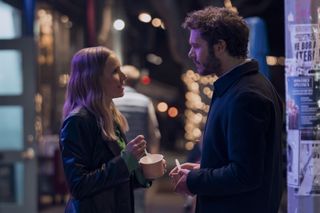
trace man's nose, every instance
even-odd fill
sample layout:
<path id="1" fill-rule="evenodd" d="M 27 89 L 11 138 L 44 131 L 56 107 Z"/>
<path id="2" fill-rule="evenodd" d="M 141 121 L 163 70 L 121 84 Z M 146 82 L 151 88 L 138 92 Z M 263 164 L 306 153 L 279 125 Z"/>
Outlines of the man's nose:
<path id="1" fill-rule="evenodd" d="M 189 58 L 193 58 L 194 54 L 192 47 L 189 51 L 188 56 Z"/>

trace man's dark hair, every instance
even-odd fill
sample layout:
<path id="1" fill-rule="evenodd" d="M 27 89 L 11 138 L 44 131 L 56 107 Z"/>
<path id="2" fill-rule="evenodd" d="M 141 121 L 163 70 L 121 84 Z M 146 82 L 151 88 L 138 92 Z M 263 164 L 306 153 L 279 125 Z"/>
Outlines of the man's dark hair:
<path id="1" fill-rule="evenodd" d="M 209 6 L 202 10 L 195 11 L 188 14 L 182 26 L 186 28 L 200 31 L 203 39 L 207 41 L 209 46 L 216 44 L 220 40 L 225 41 L 227 50 L 231 56 L 240 58 L 247 57 L 247 49 L 248 43 L 249 31 L 248 27 L 242 17 L 239 16 L 234 12 L 224 8 L 213 7 Z"/>

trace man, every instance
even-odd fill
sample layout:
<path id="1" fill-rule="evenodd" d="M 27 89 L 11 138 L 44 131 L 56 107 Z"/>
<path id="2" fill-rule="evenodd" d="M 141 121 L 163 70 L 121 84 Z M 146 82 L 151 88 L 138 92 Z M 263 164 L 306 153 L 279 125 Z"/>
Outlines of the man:
<path id="1" fill-rule="evenodd" d="M 200 75 L 209 75 L 214 74 L 218 76 L 218 80 L 214 84 L 214 91 L 202 142 L 202 154 L 200 164 L 188 163 L 182 164 L 180 170 L 176 167 L 169 173 L 175 186 L 175 191 L 182 194 L 197 195 L 196 213 L 276 213 L 280 202 L 282 187 L 281 144 L 282 116 L 283 112 L 281 100 L 271 83 L 258 71 L 258 65 L 256 61 L 247 58 L 247 50 L 249 30 L 243 19 L 236 14 L 224 8 L 208 7 L 189 14 L 186 18 L 183 26 L 191 31 L 189 41 L 191 48 L 188 56 L 193 60 Z"/>
<path id="2" fill-rule="evenodd" d="M 135 138 L 136 134 L 140 135 L 144 135 L 147 142 L 147 146 L 148 152 L 153 153 L 159 153 L 160 137 L 160 133 L 158 127 L 158 123 L 153 105 L 150 99 L 146 96 L 138 92 L 134 89 L 138 83 L 140 78 L 140 73 L 137 68 L 131 65 L 126 65 L 121 67 L 121 71 L 127 76 L 126 85 L 124 89 L 124 96 L 120 98 L 114 99 L 114 102 L 117 107 L 126 118 L 128 122 L 129 130 L 126 134 L 126 136 L 129 141 Z M 145 210 L 145 189 L 137 189 L 134 191 L 135 203 L 135 212 L 143 213 Z"/>

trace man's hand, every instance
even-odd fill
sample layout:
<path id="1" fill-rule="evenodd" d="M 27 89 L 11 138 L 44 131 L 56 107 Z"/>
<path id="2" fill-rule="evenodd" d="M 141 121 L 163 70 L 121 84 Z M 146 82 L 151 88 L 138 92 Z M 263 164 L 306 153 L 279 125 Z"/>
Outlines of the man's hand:
<path id="1" fill-rule="evenodd" d="M 174 191 L 181 194 L 185 195 L 189 195 L 193 196 L 193 195 L 189 190 L 187 186 L 187 177 L 190 170 L 186 169 L 180 169 L 178 173 L 178 174 L 172 179 L 176 181 L 177 179 L 177 183 L 175 185 Z M 179 176 L 179 180 L 178 178 Z"/>
<path id="2" fill-rule="evenodd" d="M 186 183 L 188 172 L 189 174 L 190 170 L 198 169 L 200 168 L 200 164 L 194 163 L 185 163 L 180 165 L 181 169 L 178 168 L 178 166 L 174 167 L 170 172 L 169 174 L 171 182 L 174 187 L 174 191 L 178 193 L 190 195 L 193 195 L 189 190 L 187 187 L 187 183 Z"/>
<path id="3" fill-rule="evenodd" d="M 185 169 L 190 170 L 198 169 L 200 168 L 200 164 L 194 163 L 183 163 L 185 164 L 181 164 L 181 169 Z M 178 173 L 179 171 L 178 167 L 177 166 L 175 167 L 170 171 L 169 175 L 170 177 Z"/>

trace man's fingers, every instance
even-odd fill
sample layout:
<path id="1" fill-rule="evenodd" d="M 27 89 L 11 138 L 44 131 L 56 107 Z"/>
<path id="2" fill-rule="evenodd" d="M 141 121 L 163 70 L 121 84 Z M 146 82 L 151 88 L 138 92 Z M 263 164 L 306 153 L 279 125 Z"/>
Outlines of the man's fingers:
<path id="1" fill-rule="evenodd" d="M 183 175 L 187 174 L 191 171 L 187 169 L 180 169 L 178 172 L 178 174 L 182 176 Z"/>
<path id="2" fill-rule="evenodd" d="M 199 168 L 200 165 L 195 163 L 183 163 L 185 164 L 181 164 L 181 168 L 190 170 Z"/>
<path id="3" fill-rule="evenodd" d="M 177 173 L 178 169 L 177 167 L 174 167 L 170 172 L 169 174 L 170 176 L 174 174 L 175 173 Z"/>

